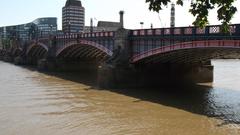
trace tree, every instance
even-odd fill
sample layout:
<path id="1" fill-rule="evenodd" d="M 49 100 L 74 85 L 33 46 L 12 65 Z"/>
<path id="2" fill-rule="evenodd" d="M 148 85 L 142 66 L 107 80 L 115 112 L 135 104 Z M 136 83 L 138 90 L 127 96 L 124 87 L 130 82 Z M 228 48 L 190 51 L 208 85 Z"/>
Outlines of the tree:
<path id="1" fill-rule="evenodd" d="M 237 12 L 237 8 L 233 6 L 233 4 L 235 0 L 192 0 L 190 9 L 189 10 L 190 13 L 195 17 L 196 17 L 195 22 L 194 20 L 193 25 L 203 28 L 204 27 L 208 24 L 209 24 L 208 17 L 209 11 L 215 8 L 217 8 L 218 17 L 217 15 L 217 17 L 220 22 L 221 20 L 222 26 L 222 31 L 224 32 L 228 32 L 229 30 L 229 26 L 230 22 L 233 17 L 233 15 Z M 162 6 L 166 6 L 172 1 L 170 0 L 146 0 L 146 3 L 149 3 L 149 9 L 154 11 L 159 12 L 161 9 L 162 11 Z M 183 0 L 175 0 L 178 2 L 175 2 L 179 5 L 183 6 L 184 3 Z"/>

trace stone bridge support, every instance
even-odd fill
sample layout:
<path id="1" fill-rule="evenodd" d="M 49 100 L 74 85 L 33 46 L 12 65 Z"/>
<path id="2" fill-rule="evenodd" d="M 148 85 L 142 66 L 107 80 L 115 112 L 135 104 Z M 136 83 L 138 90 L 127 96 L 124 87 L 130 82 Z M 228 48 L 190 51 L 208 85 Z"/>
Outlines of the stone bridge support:
<path id="1" fill-rule="evenodd" d="M 112 57 L 105 63 L 103 63 L 99 66 L 98 71 L 98 76 L 97 81 L 98 79 L 98 85 L 101 87 L 110 87 L 110 88 L 122 85 L 130 85 L 134 84 L 132 82 L 135 78 L 136 77 L 136 73 L 133 68 L 130 67 L 130 65 L 129 60 L 131 55 L 130 54 L 131 50 L 129 46 L 128 39 L 129 31 L 123 28 L 119 28 L 115 33 L 114 49 Z"/>
<path id="2" fill-rule="evenodd" d="M 195 65 L 187 64 L 177 64 L 163 63 L 165 64 L 147 65 L 138 65 L 130 67 L 118 67 L 104 66 L 99 69 L 99 74 L 98 79 L 100 88 L 101 87 L 107 87 L 111 88 L 118 87 L 159 87 L 163 86 L 184 85 L 188 85 L 200 83 L 209 83 L 213 82 L 213 66 L 210 64 L 193 64 Z"/>

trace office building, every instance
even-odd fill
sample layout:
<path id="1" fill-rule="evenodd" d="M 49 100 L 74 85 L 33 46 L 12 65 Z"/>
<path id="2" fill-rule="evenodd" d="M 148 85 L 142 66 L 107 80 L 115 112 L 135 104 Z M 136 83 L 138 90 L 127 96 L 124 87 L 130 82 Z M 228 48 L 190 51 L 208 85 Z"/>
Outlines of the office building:
<path id="1" fill-rule="evenodd" d="M 7 46 L 11 47 L 10 46 L 11 42 L 14 40 L 16 40 L 20 42 L 18 43 L 23 43 L 26 41 L 38 38 L 45 37 L 49 37 L 50 34 L 56 34 L 57 30 L 57 18 L 51 17 L 47 17 L 49 18 L 39 18 L 35 20 L 32 22 L 24 24 L 8 26 L 0 27 L 0 35 L 2 46 L 4 46 L 3 43 L 8 48 Z"/>
<path id="2" fill-rule="evenodd" d="M 62 29 L 64 33 L 70 33 L 83 32 L 85 24 L 85 10 L 83 6 L 82 5 L 81 1 L 77 0 L 67 0 L 65 5 L 62 9 Z"/>

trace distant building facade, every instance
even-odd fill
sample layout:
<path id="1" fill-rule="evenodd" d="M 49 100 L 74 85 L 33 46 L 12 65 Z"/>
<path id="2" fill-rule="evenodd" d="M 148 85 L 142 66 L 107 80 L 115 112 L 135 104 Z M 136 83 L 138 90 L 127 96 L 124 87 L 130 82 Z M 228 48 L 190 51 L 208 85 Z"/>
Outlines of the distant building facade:
<path id="1" fill-rule="evenodd" d="M 34 23 L 37 27 L 38 31 L 38 35 L 41 37 L 43 37 L 47 36 L 51 34 L 56 34 L 57 30 L 57 18 L 55 17 L 50 17 L 46 18 L 39 18 L 33 21 L 32 23 Z"/>
<path id="2" fill-rule="evenodd" d="M 47 17 L 49 18 L 39 18 L 35 20 L 32 22 L 24 24 L 8 26 L 0 27 L 0 36 L 2 44 L 5 43 L 9 45 L 7 45 L 8 47 L 12 40 L 17 40 L 21 42 L 22 42 L 33 39 L 38 37 L 45 36 L 49 36 L 50 33 L 55 34 L 57 31 L 57 18 L 51 17 Z"/>
<path id="3" fill-rule="evenodd" d="M 85 26 L 84 28 L 84 32 L 91 32 L 91 28 L 93 32 L 97 32 L 108 31 L 115 31 L 121 27 L 121 23 L 119 22 L 102 21 L 101 21 L 99 21 L 96 27 L 92 26 Z"/>
<path id="4" fill-rule="evenodd" d="M 124 28 L 124 11 L 120 11 L 119 13 L 120 17 L 120 21 L 119 22 L 103 21 L 99 21 L 96 27 L 94 26 L 93 25 L 93 19 L 90 20 L 90 26 L 85 26 L 84 31 L 85 32 L 95 32 L 110 31 L 117 31 L 119 29 Z"/>
<path id="5" fill-rule="evenodd" d="M 67 0 L 65 5 L 62 9 L 62 29 L 64 33 L 70 33 L 83 32 L 85 24 L 85 9 L 82 5 L 81 1 L 79 0 Z"/>
<path id="6" fill-rule="evenodd" d="M 0 27 L 0 47 L 1 51 L 3 49 L 2 38 L 2 32 L 1 31 L 2 31 Z"/>

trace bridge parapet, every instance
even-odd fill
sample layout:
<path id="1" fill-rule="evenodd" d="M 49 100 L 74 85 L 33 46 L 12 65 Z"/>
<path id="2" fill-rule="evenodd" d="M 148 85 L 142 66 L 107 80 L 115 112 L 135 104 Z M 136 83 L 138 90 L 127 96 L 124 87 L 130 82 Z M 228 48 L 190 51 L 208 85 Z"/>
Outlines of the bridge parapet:
<path id="1" fill-rule="evenodd" d="M 130 35 L 130 37 L 149 36 L 196 36 L 207 35 L 205 36 L 214 35 L 225 35 L 225 34 L 221 32 L 221 25 L 212 25 L 208 26 L 204 27 L 206 28 L 192 27 L 184 27 L 166 28 L 148 29 L 143 29 L 131 30 Z M 234 25 L 230 25 L 230 34 L 233 35 L 239 35 L 240 33 L 240 24 L 232 24 Z"/>

